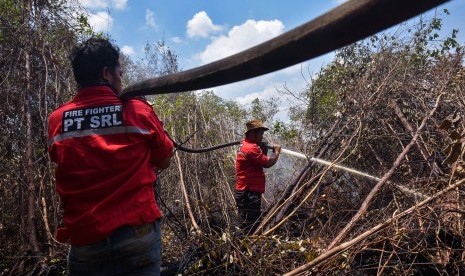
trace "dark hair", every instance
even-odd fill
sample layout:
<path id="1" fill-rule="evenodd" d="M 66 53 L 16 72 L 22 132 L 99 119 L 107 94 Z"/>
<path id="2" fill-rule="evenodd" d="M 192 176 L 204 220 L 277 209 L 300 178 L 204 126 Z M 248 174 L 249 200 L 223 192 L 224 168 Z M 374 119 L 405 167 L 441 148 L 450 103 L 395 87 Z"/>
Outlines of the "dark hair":
<path id="1" fill-rule="evenodd" d="M 74 48 L 69 57 L 71 61 L 74 75 L 76 82 L 81 85 L 87 85 L 96 84 L 102 81 L 101 78 L 101 70 L 105 67 L 113 68 L 119 65 L 119 48 L 113 45 L 109 40 L 100 38 L 91 38 Z"/>

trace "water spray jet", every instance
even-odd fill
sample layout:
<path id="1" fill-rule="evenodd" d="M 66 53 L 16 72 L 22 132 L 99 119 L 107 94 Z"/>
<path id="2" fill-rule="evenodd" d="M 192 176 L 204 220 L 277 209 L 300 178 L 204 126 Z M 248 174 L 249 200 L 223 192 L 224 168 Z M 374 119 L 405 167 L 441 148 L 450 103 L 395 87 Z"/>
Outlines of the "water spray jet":
<path id="1" fill-rule="evenodd" d="M 349 167 L 344 166 L 318 158 L 312 157 L 308 157 L 301 153 L 294 151 L 282 148 L 280 152 L 288 155 L 303 159 L 305 159 L 309 162 L 313 162 L 317 163 L 337 169 L 345 171 L 350 173 L 368 178 L 378 182 L 382 180 L 381 178 L 360 171 Z M 206 148 L 197 149 L 187 148 L 176 142 L 170 138 L 173 142 L 176 149 L 186 152 L 193 153 L 201 153 L 219 149 L 240 144 L 240 141 L 237 141 Z M 393 183 L 389 181 L 387 182 L 402 192 L 424 199 L 428 197 L 421 193 L 412 190 L 408 188 L 398 184 Z M 266 147 L 273 150 L 275 148 L 267 142 L 265 140 L 263 145 Z"/>
<path id="2" fill-rule="evenodd" d="M 308 157 L 301 153 L 300 153 L 286 149 L 281 149 L 281 153 L 282 153 L 300 158 L 308 160 L 310 162 L 315 162 L 323 165 L 332 167 L 346 171 L 351 173 L 354 174 L 366 177 L 372 179 L 376 181 L 380 181 L 381 179 L 377 177 L 371 175 L 354 169 L 331 162 L 321 159 L 313 157 L 308 158 Z"/>
<path id="3" fill-rule="evenodd" d="M 301 153 L 282 148 L 281 153 L 307 160 L 310 162 L 314 162 L 333 168 L 345 171 L 350 173 L 368 178 L 379 182 L 379 181 L 383 180 L 381 178 L 371 175 L 349 167 L 344 166 L 331 162 L 318 158 L 312 157 L 308 157 Z M 418 192 L 412 190 L 401 185 L 393 183 L 389 181 L 388 183 L 394 186 L 401 191 L 418 197 L 423 199 L 427 198 L 427 196 Z"/>

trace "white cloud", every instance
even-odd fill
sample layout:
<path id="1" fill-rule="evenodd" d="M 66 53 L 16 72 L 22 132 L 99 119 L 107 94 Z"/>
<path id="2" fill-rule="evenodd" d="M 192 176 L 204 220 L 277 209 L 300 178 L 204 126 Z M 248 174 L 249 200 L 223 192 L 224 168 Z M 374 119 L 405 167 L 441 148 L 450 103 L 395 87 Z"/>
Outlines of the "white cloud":
<path id="1" fill-rule="evenodd" d="M 176 44 L 178 44 L 182 43 L 182 39 L 179 37 L 171 37 L 171 41 Z"/>
<path id="2" fill-rule="evenodd" d="M 127 0 L 112 0 L 112 3 L 115 8 L 119 10 L 124 10 L 127 4 Z"/>
<path id="3" fill-rule="evenodd" d="M 303 103 L 298 101 L 295 98 L 289 95 L 283 95 L 278 92 L 278 90 L 283 91 L 287 89 L 297 94 L 307 87 L 308 81 L 307 70 L 308 66 L 314 66 L 307 62 L 271 73 L 254 78 L 217 87 L 211 89 L 214 93 L 223 98 L 233 100 L 246 107 L 250 107 L 253 100 L 257 98 L 260 100 L 268 100 L 273 97 L 279 99 L 278 113 L 276 114 L 275 119 L 287 122 L 288 120 L 288 113 L 291 106 L 299 105 Z M 303 75 L 307 76 L 304 79 Z"/>
<path id="4" fill-rule="evenodd" d="M 275 37 L 284 32 L 284 25 L 280 20 L 264 21 L 247 20 L 243 25 L 233 27 L 229 32 L 227 36 L 221 36 L 213 38 L 211 43 L 207 46 L 205 50 L 197 55 L 202 64 L 208 63 L 231 55 L 247 49 L 260 43 Z"/>
<path id="5" fill-rule="evenodd" d="M 108 13 L 104 12 L 99 12 L 96 14 L 90 14 L 88 19 L 90 25 L 94 31 L 99 32 L 108 32 L 111 28 L 113 24 L 113 19 Z"/>
<path id="6" fill-rule="evenodd" d="M 126 55 L 134 55 L 135 53 L 135 51 L 133 47 L 131 46 L 125 45 L 121 48 L 121 52 L 125 54 Z"/>
<path id="7" fill-rule="evenodd" d="M 207 37 L 212 33 L 217 32 L 222 30 L 222 26 L 218 25 L 214 25 L 212 21 L 204 10 L 195 14 L 192 19 L 189 20 L 187 24 L 187 33 L 189 37 L 193 37 L 198 36 L 206 38 Z"/>
<path id="8" fill-rule="evenodd" d="M 221 86 L 213 88 L 213 91 L 223 98 L 239 101 L 242 104 L 250 103 L 254 99 L 258 97 L 260 99 L 267 99 L 276 94 L 276 88 L 281 89 L 284 84 L 290 89 L 294 89 L 301 85 L 306 85 L 300 74 L 297 74 L 290 76 L 283 70 L 242 81 Z M 253 96 L 248 96 L 249 94 L 253 94 Z"/>
<path id="9" fill-rule="evenodd" d="M 127 0 L 79 0 L 79 1 L 83 7 L 91 9 L 113 8 L 117 9 L 118 10 L 124 10 L 127 4 Z"/>
<path id="10" fill-rule="evenodd" d="M 105 0 L 79 0 L 79 1 L 83 7 L 88 8 L 104 8 L 108 7 L 108 2 Z"/>
<path id="11" fill-rule="evenodd" d="M 274 82 L 276 83 L 269 83 L 265 85 L 258 88 L 259 90 L 236 98 L 235 101 L 242 105 L 247 107 L 251 107 L 252 101 L 258 98 L 261 101 L 266 100 L 270 100 L 271 98 L 278 99 L 278 112 L 275 118 L 286 122 L 288 121 L 288 112 L 291 106 L 296 104 L 291 101 L 288 97 L 284 97 L 280 95 L 277 89 L 282 89 L 283 83 Z M 295 89 L 296 82 L 295 84 L 292 80 L 288 85 L 289 89 Z"/>
<path id="12" fill-rule="evenodd" d="M 338 4 L 341 4 L 346 2 L 349 0 L 334 0 L 332 1 Z"/>
<path id="13" fill-rule="evenodd" d="M 157 26 L 155 22 L 154 14 L 151 10 L 147 9 L 146 12 L 146 17 L 145 15 L 146 22 L 146 26 L 147 24 L 150 28 L 155 29 L 157 28 Z"/>
<path id="14" fill-rule="evenodd" d="M 246 105 L 251 104 L 253 100 L 257 98 L 260 100 L 265 100 L 277 95 L 277 93 L 275 87 L 267 86 L 268 87 L 264 87 L 261 91 L 248 94 L 242 97 L 238 97 L 236 100 L 239 104 Z"/>

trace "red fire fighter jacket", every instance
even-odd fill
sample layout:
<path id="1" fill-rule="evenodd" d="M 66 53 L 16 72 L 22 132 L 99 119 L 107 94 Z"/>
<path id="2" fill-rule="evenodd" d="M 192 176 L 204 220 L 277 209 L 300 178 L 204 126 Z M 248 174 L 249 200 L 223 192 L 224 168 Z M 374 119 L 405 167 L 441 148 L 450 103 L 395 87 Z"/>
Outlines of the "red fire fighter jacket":
<path id="1" fill-rule="evenodd" d="M 265 176 L 263 168 L 269 161 L 269 157 L 265 155 L 257 144 L 253 143 L 246 139 L 244 139 L 241 143 L 239 150 L 236 156 L 236 190 L 243 191 L 245 190 L 254 192 L 265 193 Z"/>
<path id="2" fill-rule="evenodd" d="M 170 156 L 174 145 L 165 134 L 162 124 L 148 103 L 138 99 L 121 100 L 114 93 L 112 89 L 106 86 L 95 86 L 81 89 L 74 99 L 60 107 L 51 114 L 48 127 L 49 143 L 48 149 L 51 160 L 57 164 L 56 173 L 56 188 L 61 200 L 64 212 L 63 217 L 65 227 L 58 230 L 57 239 L 61 241 L 67 241 L 76 246 L 91 244 L 106 238 L 115 230 L 124 225 L 140 225 L 153 222 L 162 216 L 155 201 L 153 186 L 156 177 L 153 171 L 154 160 Z"/>

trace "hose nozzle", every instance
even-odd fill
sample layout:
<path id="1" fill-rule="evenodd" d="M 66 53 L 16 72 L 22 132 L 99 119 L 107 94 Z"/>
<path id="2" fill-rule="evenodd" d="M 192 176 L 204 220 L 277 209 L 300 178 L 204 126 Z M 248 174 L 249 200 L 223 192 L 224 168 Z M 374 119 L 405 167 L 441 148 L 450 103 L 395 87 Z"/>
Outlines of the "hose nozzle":
<path id="1" fill-rule="evenodd" d="M 259 144 L 262 146 L 268 149 L 274 150 L 273 144 L 272 146 L 269 142 L 265 141 L 263 141 Z"/>

